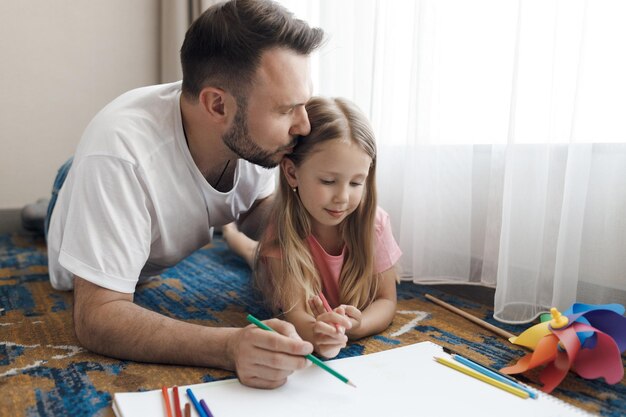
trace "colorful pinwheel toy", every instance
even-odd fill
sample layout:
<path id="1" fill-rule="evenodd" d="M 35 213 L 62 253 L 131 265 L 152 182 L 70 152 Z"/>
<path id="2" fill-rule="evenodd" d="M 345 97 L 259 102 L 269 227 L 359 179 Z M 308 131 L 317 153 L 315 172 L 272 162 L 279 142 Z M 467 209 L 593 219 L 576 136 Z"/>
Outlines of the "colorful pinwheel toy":
<path id="1" fill-rule="evenodd" d="M 520 373 L 539 366 L 546 365 L 539 375 L 539 380 L 544 384 L 541 390 L 549 394 L 564 379 L 570 369 L 582 377 L 588 379 L 604 378 L 607 383 L 612 384 L 620 382 L 624 375 L 624 370 L 621 355 L 626 349 L 626 319 L 623 315 L 625 310 L 624 306 L 617 304 L 595 305 L 576 303 L 562 314 L 555 308 L 551 308 L 551 319 L 531 327 L 518 336 L 509 339 L 512 343 L 530 348 L 534 351 L 520 359 L 515 365 L 503 368 L 501 371 L 508 374 Z"/>

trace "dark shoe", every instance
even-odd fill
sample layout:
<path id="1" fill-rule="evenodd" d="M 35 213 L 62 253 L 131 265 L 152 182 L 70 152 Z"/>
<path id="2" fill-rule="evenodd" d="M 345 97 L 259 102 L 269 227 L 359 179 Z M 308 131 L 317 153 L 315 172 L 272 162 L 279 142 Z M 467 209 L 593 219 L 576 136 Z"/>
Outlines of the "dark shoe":
<path id="1" fill-rule="evenodd" d="M 42 198 L 33 203 L 24 206 L 21 211 L 21 220 L 23 229 L 43 235 L 45 234 L 44 226 L 49 200 Z"/>

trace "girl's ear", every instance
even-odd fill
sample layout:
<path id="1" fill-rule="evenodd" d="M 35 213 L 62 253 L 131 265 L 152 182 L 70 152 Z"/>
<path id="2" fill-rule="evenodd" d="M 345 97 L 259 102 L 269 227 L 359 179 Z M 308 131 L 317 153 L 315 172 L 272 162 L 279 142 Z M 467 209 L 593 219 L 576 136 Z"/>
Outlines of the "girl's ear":
<path id="1" fill-rule="evenodd" d="M 298 186 L 296 171 L 296 167 L 294 163 L 291 159 L 287 158 L 283 158 L 280 164 L 281 166 L 281 171 L 285 177 L 290 187 L 294 188 Z"/>

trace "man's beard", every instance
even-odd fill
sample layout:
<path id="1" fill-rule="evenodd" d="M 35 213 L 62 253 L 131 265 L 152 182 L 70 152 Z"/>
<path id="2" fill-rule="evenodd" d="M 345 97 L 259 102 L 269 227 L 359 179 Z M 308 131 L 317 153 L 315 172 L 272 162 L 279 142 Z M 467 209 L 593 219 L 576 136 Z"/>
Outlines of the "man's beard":
<path id="1" fill-rule="evenodd" d="M 241 158 L 246 160 L 254 164 L 267 168 L 274 168 L 279 164 L 280 160 L 275 160 L 275 153 L 264 150 L 255 143 L 249 135 L 246 113 L 247 105 L 246 100 L 238 99 L 238 109 L 235 115 L 231 129 L 223 135 L 222 140 L 231 150 Z"/>

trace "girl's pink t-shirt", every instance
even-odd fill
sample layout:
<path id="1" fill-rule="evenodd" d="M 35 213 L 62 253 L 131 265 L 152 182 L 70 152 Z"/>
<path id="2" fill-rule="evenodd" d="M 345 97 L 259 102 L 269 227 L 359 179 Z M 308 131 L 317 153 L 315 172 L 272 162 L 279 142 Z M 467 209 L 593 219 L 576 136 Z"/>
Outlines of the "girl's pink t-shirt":
<path id="1" fill-rule="evenodd" d="M 310 235 L 307 240 L 312 258 L 316 266 L 322 282 L 323 292 L 331 307 L 334 308 L 340 305 L 339 292 L 339 280 L 340 274 L 344 260 L 345 251 L 345 247 L 340 255 L 334 256 L 327 253 L 322 247 L 314 236 Z M 380 273 L 385 271 L 395 265 L 402 253 L 392 234 L 391 226 L 388 214 L 382 208 L 378 207 L 375 218 L 375 234 L 374 253 L 375 257 L 374 268 L 374 273 Z"/>

